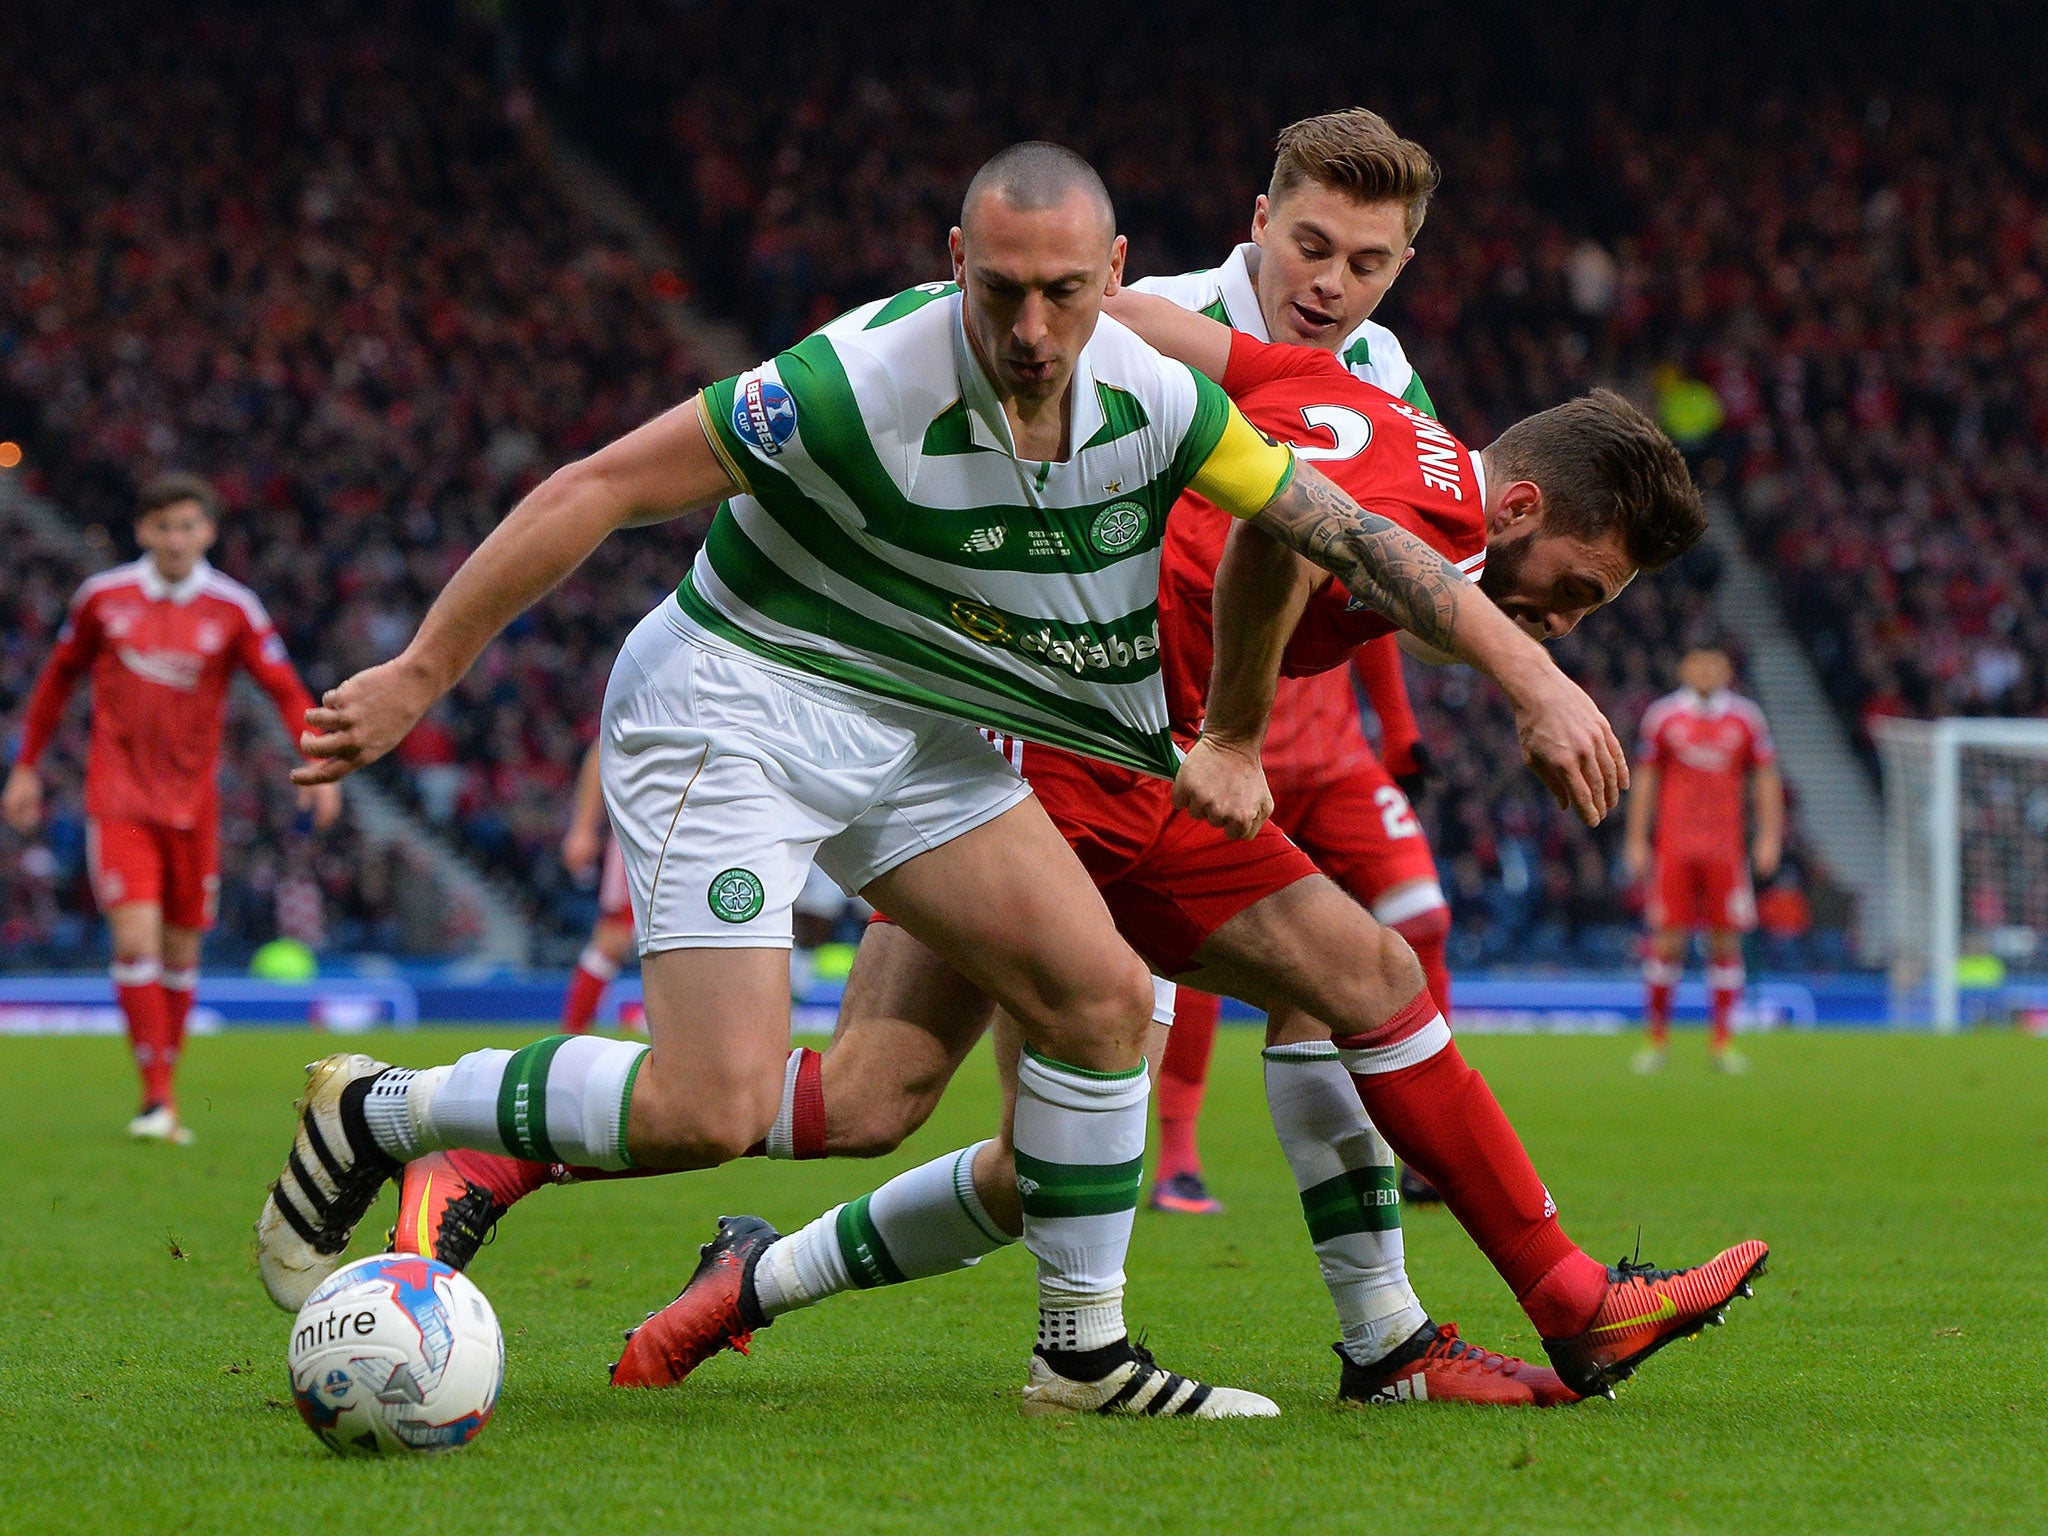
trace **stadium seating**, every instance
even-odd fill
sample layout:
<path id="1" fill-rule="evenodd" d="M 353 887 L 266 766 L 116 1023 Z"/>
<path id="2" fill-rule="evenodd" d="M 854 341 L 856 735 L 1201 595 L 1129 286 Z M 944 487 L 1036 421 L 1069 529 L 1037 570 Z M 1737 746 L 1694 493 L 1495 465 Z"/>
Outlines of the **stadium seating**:
<path id="1" fill-rule="evenodd" d="M 392 5 L 381 19 L 352 11 L 345 48 L 311 16 L 221 6 L 177 30 L 148 25 L 144 6 L 26 7 L 18 45 L 39 62 L 0 101 L 9 154 L 0 168 L 0 386 L 35 483 L 97 534 L 111 561 L 126 547 L 132 483 L 173 465 L 211 474 L 229 505 L 215 562 L 260 592 L 315 692 L 398 649 L 449 572 L 520 492 L 548 470 L 688 395 L 702 377 L 663 323 L 651 276 L 555 195 L 520 135 L 522 94 L 491 86 L 486 38 Z M 548 929 L 586 927 L 592 900 L 566 879 L 555 856 L 566 788 L 594 717 L 618 638 L 677 575 L 674 534 L 622 539 L 492 650 L 386 781 L 464 836 L 486 866 L 518 886 Z M 0 702 L 12 718 L 80 571 L 11 563 L 0 587 L 7 623 Z M 357 869 L 347 840 L 326 839 L 289 857 L 318 866 L 329 938 L 396 948 L 374 869 Z M 61 894 L 40 881 L 7 886 L 55 953 L 80 953 L 90 907 L 69 860 Z M 231 847 L 273 849 L 289 814 L 239 781 L 278 782 L 281 761 L 243 755 L 230 793 Z M 231 870 L 218 958 L 267 936 L 276 923 L 238 895 L 287 877 L 256 851 L 240 884 Z"/>
<path id="2" fill-rule="evenodd" d="M 1384 17 L 1338 10 L 1285 78 L 1240 79 L 1245 7 L 1170 30 L 1168 9 L 1138 4 L 1126 34 L 1051 73 L 981 5 L 912 8 L 884 41 L 854 12 L 768 0 L 732 29 L 722 7 L 542 6 L 502 39 L 427 7 L 352 11 L 346 47 L 287 13 L 207 7 L 179 34 L 133 25 L 128 6 L 29 6 L 22 48 L 39 62 L 0 106 L 0 419 L 28 440 L 37 481 L 84 524 L 123 533 L 132 478 L 170 464 L 216 474 L 232 507 L 218 562 L 263 593 L 316 689 L 395 650 L 458 558 L 539 474 L 689 393 L 703 373 L 662 321 L 679 291 L 744 320 L 765 352 L 860 299 L 936 274 L 961 183 L 984 153 L 1027 133 L 1064 139 L 1098 159 L 1117 193 L 1137 272 L 1207 265 L 1241 237 L 1276 125 L 1363 96 L 1440 155 L 1447 180 L 1387 312 L 1450 424 L 1471 440 L 1602 379 L 1657 399 L 1753 550 L 1779 570 L 1789 611 L 1844 713 L 2039 712 L 2048 693 L 2042 443 L 2048 440 L 2048 225 L 2039 121 L 1942 80 L 1884 104 L 1809 83 L 1852 66 L 1805 58 L 1803 76 L 1743 81 L 1744 111 L 1707 116 L 1649 88 L 1670 57 L 1636 52 L 1564 112 L 1504 46 L 1478 57 L 1446 26 L 1418 26 L 1393 58 L 1373 46 Z M 544 930 L 570 944 L 590 912 L 553 857 L 567 790 L 619 636 L 677 575 L 692 537 L 666 530 L 620 540 L 501 641 L 401 752 L 385 779 L 523 893 Z M 1539 797 L 1496 697 L 1457 672 L 1413 679 L 1443 778 L 1426 811 L 1459 920 L 1458 962 L 1622 963 L 1636 928 L 1615 826 L 1590 835 Z M 1686 642 L 1714 635 L 1710 557 L 1640 583 L 1559 650 L 1628 734 Z M 613 161 L 690 258 L 684 274 L 650 273 L 555 193 L 523 130 L 539 102 Z M 16 561 L 1 578 L 0 708 L 14 709 L 72 572 Z M 1801 965 L 1839 958 L 1845 905 L 1810 850 L 1795 843 L 1774 956 Z M 10 881 L 8 914 L 60 948 L 82 929 L 77 888 Z M 1553 74 L 1603 55 L 1598 25 L 1522 39 Z M 383 921 L 333 843 L 318 858 L 333 909 Z M 1080 23 L 1088 8 L 1053 0 L 1042 24 Z M 503 68 L 522 58 L 538 97 Z M 1461 112 L 1478 95 L 1513 111 Z"/>

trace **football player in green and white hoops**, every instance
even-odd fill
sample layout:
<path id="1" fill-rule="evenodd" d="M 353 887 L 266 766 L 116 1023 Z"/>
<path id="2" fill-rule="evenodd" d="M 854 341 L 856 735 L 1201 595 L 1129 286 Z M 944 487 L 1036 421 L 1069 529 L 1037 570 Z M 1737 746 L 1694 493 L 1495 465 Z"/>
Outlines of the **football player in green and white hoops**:
<path id="1" fill-rule="evenodd" d="M 1193 273 L 1137 279 L 1128 288 L 1161 296 L 1255 338 L 1333 352 L 1353 375 L 1433 417 L 1435 405 L 1392 330 L 1369 319 L 1408 264 L 1440 176 L 1434 158 L 1369 108 L 1353 107 L 1302 119 L 1280 131 L 1268 187 L 1255 201 L 1250 234 L 1219 267 Z M 1266 751 L 1279 821 L 1300 846 L 1382 922 L 1398 930 L 1415 950 L 1440 1006 L 1450 1012 L 1446 950 L 1451 916 L 1404 793 L 1427 763 L 1420 739 L 1400 741 L 1391 720 L 1411 716 L 1394 639 L 1386 636 L 1359 651 L 1360 668 L 1384 729 L 1380 751 L 1386 771 L 1361 766 L 1352 679 L 1333 674 L 1281 683 Z M 1221 1000 L 1200 991 L 1182 990 L 1154 1089 L 1160 1136 L 1152 1207 L 1195 1214 L 1221 1211 L 1202 1180 L 1196 1125 L 1203 1099 Z M 1426 1181 L 1404 1165 L 1399 1180 L 1402 1200 L 1438 1198 Z M 1410 831 L 1379 833 L 1387 793 Z M 1341 808 L 1349 801 L 1373 812 L 1347 819 Z"/>
<path id="2" fill-rule="evenodd" d="M 713 1167 L 762 1139 L 778 1115 L 788 1054 L 790 909 L 813 862 L 867 898 L 1013 1014 L 1026 1037 L 1014 1127 L 1027 1246 L 1039 1263 L 1040 1326 L 1023 1400 L 1027 1411 L 1230 1417 L 1277 1413 L 1269 1399 L 1166 1372 L 1127 1339 L 1120 1300 L 1145 1143 L 1151 981 L 1064 840 L 980 725 L 1171 778 L 1207 820 L 1250 832 L 1270 805 L 1255 758 L 1199 739 L 1182 762 L 1168 729 L 1155 622 L 1166 511 L 1188 488 L 1325 564 L 1397 621 L 1494 676 L 1541 725 L 1538 769 L 1591 820 L 1611 810 L 1627 778 L 1620 746 L 1598 710 L 1513 623 L 1421 540 L 1368 513 L 1250 426 L 1215 385 L 1100 314 L 1119 282 L 1124 249 L 1102 181 L 1071 151 L 1029 143 L 997 155 L 973 180 L 951 243 L 955 278 L 870 305 L 548 478 L 464 562 L 401 655 L 345 681 L 309 714 L 304 782 L 331 782 L 389 751 L 507 623 L 578 564 L 610 531 L 720 504 L 708 541 L 681 587 L 627 639 L 604 700 L 600 777 L 634 890 L 651 1045 L 564 1035 L 418 1072 L 341 1054 L 312 1069 L 291 1155 L 258 1220 L 260 1268 L 273 1299 L 292 1309 L 334 1265 L 377 1190 L 407 1159 L 455 1146 L 600 1169 Z"/>
<path id="3" fill-rule="evenodd" d="M 1137 291 L 1156 294 L 1262 340 L 1335 351 L 1350 373 L 1433 416 L 1436 408 L 1394 332 L 1368 318 L 1415 254 L 1408 238 L 1427 207 L 1358 198 L 1328 178 L 1350 156 L 1385 154 L 1381 139 L 1411 150 L 1375 112 L 1355 107 L 1293 124 L 1280 134 L 1272 182 L 1256 200 L 1249 240 L 1236 246 L 1220 267 L 1186 274 L 1139 278 L 1127 285 Z M 1375 181 L 1369 166 L 1360 179 Z"/>

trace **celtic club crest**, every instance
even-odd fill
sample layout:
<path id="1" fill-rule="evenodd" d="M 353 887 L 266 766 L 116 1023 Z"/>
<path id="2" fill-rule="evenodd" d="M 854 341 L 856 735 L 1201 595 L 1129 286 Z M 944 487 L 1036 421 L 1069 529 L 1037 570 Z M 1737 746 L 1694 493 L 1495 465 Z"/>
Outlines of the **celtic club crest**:
<path id="1" fill-rule="evenodd" d="M 1122 554 L 1140 543 L 1146 533 L 1149 521 L 1147 510 L 1142 504 L 1132 501 L 1119 501 L 1104 508 L 1096 517 L 1089 531 L 1090 542 L 1099 553 L 1110 556 Z"/>
<path id="2" fill-rule="evenodd" d="M 722 921 L 735 924 L 750 921 L 761 913 L 765 900 L 764 888 L 759 878 L 750 870 L 734 867 L 721 872 L 711 880 L 708 890 L 708 902 L 712 913 Z"/>

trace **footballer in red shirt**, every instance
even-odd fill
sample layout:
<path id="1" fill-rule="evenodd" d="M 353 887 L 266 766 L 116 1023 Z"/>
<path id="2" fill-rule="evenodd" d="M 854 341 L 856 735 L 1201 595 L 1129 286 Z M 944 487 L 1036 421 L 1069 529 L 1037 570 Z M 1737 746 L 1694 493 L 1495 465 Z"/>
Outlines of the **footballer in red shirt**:
<path id="1" fill-rule="evenodd" d="M 1213 271 L 1140 279 L 1131 286 L 1201 312 L 1258 339 L 1328 351 L 1354 376 L 1433 416 L 1431 399 L 1394 334 L 1370 318 L 1410 259 L 1439 177 L 1433 158 L 1369 109 L 1351 108 L 1304 119 L 1280 133 L 1272 177 L 1254 205 L 1249 238 Z M 1431 856 L 1402 784 L 1421 778 L 1422 754 L 1394 640 L 1390 635 L 1359 649 L 1350 668 L 1282 682 L 1274 703 L 1264 758 L 1278 822 L 1323 871 L 1411 944 L 1439 1007 L 1450 1012 L 1445 949 L 1451 920 Z M 1155 1092 L 1161 1134 L 1151 1206 L 1193 1215 L 1221 1211 L 1202 1179 L 1196 1132 L 1220 1004 L 1215 996 L 1183 987 Z M 1362 683 L 1383 727 L 1380 757 L 1366 745 L 1352 680 Z M 1297 448 L 1310 461 L 1346 449 L 1336 432 L 1326 427 Z M 1428 1186 L 1409 1174 L 1403 1194 L 1428 1194 Z"/>
<path id="2" fill-rule="evenodd" d="M 1648 1046 L 1637 1058 L 1638 1071 L 1658 1071 L 1667 1055 L 1671 1000 L 1693 932 L 1705 929 L 1709 961 L 1710 1061 L 1723 1071 L 1740 1072 L 1746 1063 L 1730 1046 L 1732 1012 L 1745 984 L 1741 936 L 1755 926 L 1757 912 L 1750 873 L 1767 880 L 1776 870 L 1782 851 L 1784 800 L 1770 732 L 1754 702 L 1729 690 L 1734 671 L 1725 651 L 1698 647 L 1682 658 L 1678 670 L 1681 687 L 1653 703 L 1643 716 L 1627 824 L 1626 857 L 1632 878 L 1649 877 L 1647 916 L 1652 931 L 1645 965 Z M 1754 819 L 1753 843 L 1745 827 L 1745 797 Z"/>
<path id="3" fill-rule="evenodd" d="M 113 950 L 112 977 L 143 1086 L 142 1107 L 128 1128 L 133 1135 L 186 1143 L 191 1135 L 177 1117 L 172 1082 L 197 981 L 202 935 L 214 920 L 217 891 L 217 766 L 226 692 L 235 670 L 247 671 L 270 695 L 295 742 L 313 702 L 286 657 L 283 644 L 255 595 L 204 561 L 218 528 L 212 489 L 196 477 L 170 474 L 143 487 L 134 529 L 143 557 L 87 579 L 75 595 L 54 649 L 31 693 L 0 807 L 13 829 L 27 834 L 41 821 L 42 782 L 37 768 L 79 679 L 90 676 L 92 718 L 85 787 L 89 864 L 95 899 L 109 920 Z M 323 828 L 339 814 L 340 796 L 332 785 L 301 792 Z"/>

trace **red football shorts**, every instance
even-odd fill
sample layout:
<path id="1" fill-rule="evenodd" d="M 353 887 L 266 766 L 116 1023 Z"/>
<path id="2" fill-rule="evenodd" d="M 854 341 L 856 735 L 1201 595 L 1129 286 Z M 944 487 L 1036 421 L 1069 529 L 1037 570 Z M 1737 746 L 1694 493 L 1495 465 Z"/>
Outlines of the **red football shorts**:
<path id="1" fill-rule="evenodd" d="M 1020 766 L 1024 776 L 1101 891 L 1120 933 L 1161 975 L 1173 976 L 1195 968 L 1195 951 L 1232 916 L 1317 871 L 1308 857 L 1270 820 L 1254 838 L 1240 841 L 1172 806 L 1170 782 L 1035 744 L 1023 745 Z"/>
<path id="2" fill-rule="evenodd" d="M 1667 854 L 1660 851 L 1656 860 L 1646 913 L 1652 928 L 1709 929 L 1747 931 L 1756 927 L 1756 907 L 1746 859 L 1742 856 L 1685 853 Z"/>
<path id="3" fill-rule="evenodd" d="M 607 832 L 598 889 L 598 912 L 601 919 L 617 922 L 632 922 L 632 915 L 627 877 L 622 853 L 616 838 Z"/>
<path id="4" fill-rule="evenodd" d="M 128 819 L 93 818 L 88 820 L 88 863 L 96 901 L 103 912 L 127 903 L 154 902 L 160 905 L 165 925 L 193 929 L 209 929 L 215 920 L 218 898 L 217 825 L 211 820 L 187 831 Z"/>
<path id="5" fill-rule="evenodd" d="M 1408 799 L 1377 760 L 1366 758 L 1347 768 L 1337 777 L 1314 783 L 1271 779 L 1275 808 L 1273 819 L 1316 865 L 1368 909 L 1385 892 L 1413 882 L 1437 880 L 1435 861 Z"/>

